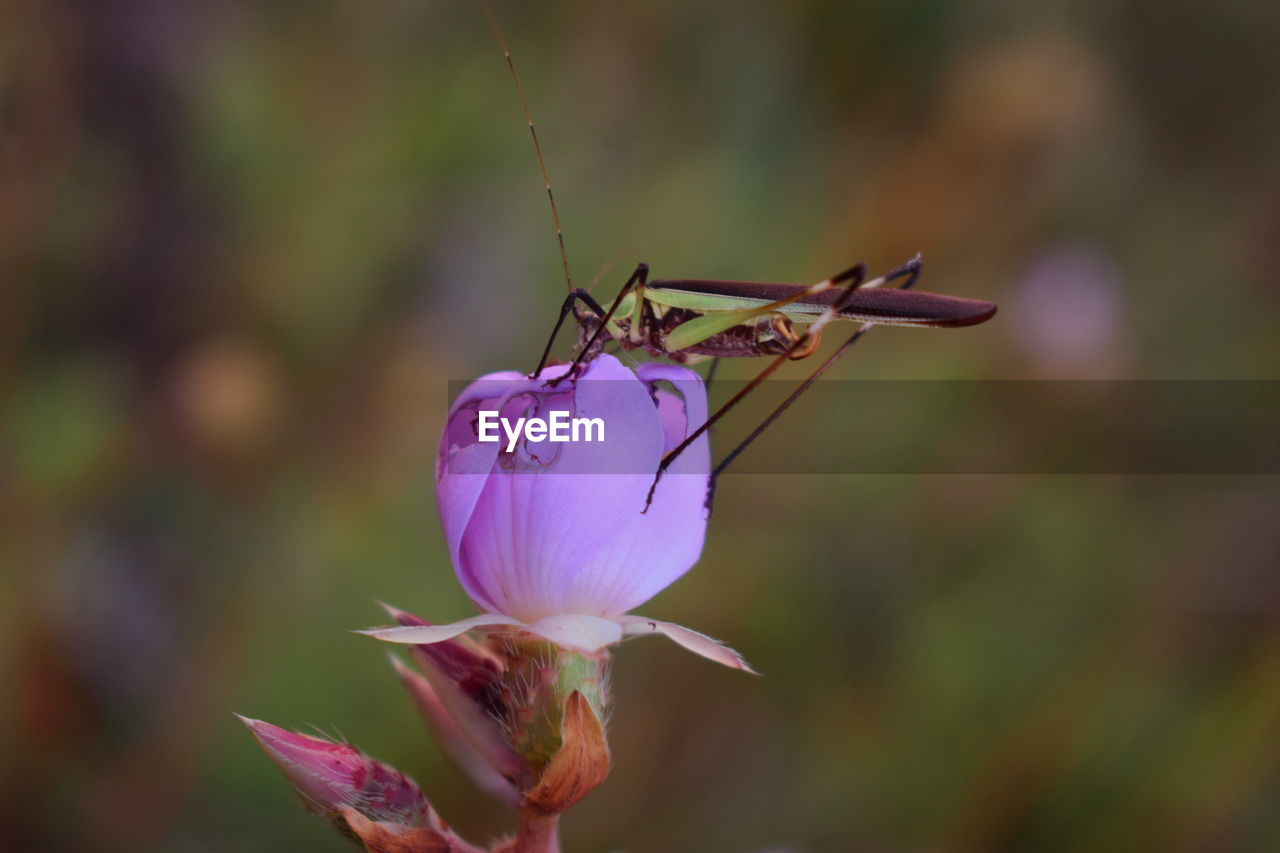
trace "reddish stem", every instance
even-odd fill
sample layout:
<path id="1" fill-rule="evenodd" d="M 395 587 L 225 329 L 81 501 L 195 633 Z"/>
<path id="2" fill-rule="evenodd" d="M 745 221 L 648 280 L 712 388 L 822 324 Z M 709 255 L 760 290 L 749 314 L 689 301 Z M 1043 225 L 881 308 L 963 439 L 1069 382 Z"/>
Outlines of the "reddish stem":
<path id="1" fill-rule="evenodd" d="M 548 816 L 538 814 L 525 807 L 520 814 L 520 825 L 515 844 L 514 853 L 560 853 L 560 846 L 558 838 L 558 815 Z"/>

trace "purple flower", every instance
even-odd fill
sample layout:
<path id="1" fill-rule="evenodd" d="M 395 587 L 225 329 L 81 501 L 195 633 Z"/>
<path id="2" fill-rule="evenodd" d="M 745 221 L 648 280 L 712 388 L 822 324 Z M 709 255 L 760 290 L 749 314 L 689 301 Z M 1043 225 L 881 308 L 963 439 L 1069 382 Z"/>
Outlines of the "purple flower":
<path id="1" fill-rule="evenodd" d="M 705 434 L 687 448 L 665 474 L 646 513 L 645 500 L 661 458 L 707 419 L 706 392 L 698 375 L 674 365 L 644 364 L 634 372 L 609 355 L 599 355 L 578 377 L 551 384 L 567 367 L 549 368 L 536 381 L 514 371 L 490 374 L 471 384 L 452 405 L 437 457 L 436 492 L 447 544 L 459 583 L 485 614 L 448 625 L 388 628 L 367 632 L 383 640 L 417 644 L 439 642 L 473 628 L 513 626 L 579 652 L 594 653 L 633 634 L 662 633 L 689 649 L 734 667 L 747 668 L 737 654 L 696 631 L 628 614 L 684 574 L 698 559 L 704 542 L 710 453 Z M 523 416 L 545 418 L 557 411 L 603 421 L 603 440 L 553 443 L 525 438 L 512 443 L 501 430 L 498 441 L 481 441 L 481 412 L 497 412 L 510 423 Z"/>

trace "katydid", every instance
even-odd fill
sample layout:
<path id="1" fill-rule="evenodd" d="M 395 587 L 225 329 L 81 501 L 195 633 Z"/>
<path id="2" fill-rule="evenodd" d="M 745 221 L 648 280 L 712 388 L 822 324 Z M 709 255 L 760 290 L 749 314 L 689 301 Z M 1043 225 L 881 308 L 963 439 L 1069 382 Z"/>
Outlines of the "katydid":
<path id="1" fill-rule="evenodd" d="M 720 358 L 772 356 L 769 364 L 662 459 L 649 492 L 649 502 L 663 474 L 684 449 L 704 433 L 787 361 L 807 358 L 819 348 L 822 330 L 834 320 L 859 322 L 859 328 L 812 373 L 713 469 L 709 480 L 706 506 L 710 513 L 718 477 L 732 461 L 841 356 L 874 325 L 958 327 L 982 323 L 996 314 L 997 306 L 990 302 L 911 290 L 922 269 L 921 256 L 873 280 L 866 281 L 866 266 L 860 263 L 839 274 L 810 285 L 801 284 L 699 279 L 649 280 L 649 265 L 640 262 L 606 310 L 586 289 L 574 288 L 556 203 L 536 130 L 504 36 L 487 0 L 486 11 L 506 60 L 531 136 L 553 216 L 568 293 L 532 378 L 537 378 L 548 363 L 555 340 L 568 314 L 573 313 L 578 327 L 577 353 L 568 371 L 547 383 L 553 385 L 574 376 L 612 340 L 624 350 L 639 350 L 686 365 L 713 358 L 707 381 Z M 880 288 L 900 279 L 903 284 L 894 288 Z"/>
<path id="2" fill-rule="evenodd" d="M 615 341 L 625 350 L 643 349 L 650 354 L 688 364 L 711 358 L 785 355 L 789 360 L 809 357 L 820 344 L 819 329 L 812 328 L 823 317 L 875 325 L 954 327 L 980 324 L 995 314 L 996 306 L 989 302 L 908 290 L 923 269 L 920 257 L 871 282 L 862 282 L 866 271 L 862 264 L 813 285 L 697 279 L 648 281 L 648 265 L 640 263 L 607 312 L 585 290 L 573 289 L 564 302 L 550 340 L 533 375 L 540 373 L 547 361 L 556 333 L 571 310 L 580 330 L 575 367 L 590 359 L 609 341 Z M 907 279 L 902 288 L 877 289 L 902 277 Z M 811 323 L 808 335 L 797 334 L 794 323 Z"/>

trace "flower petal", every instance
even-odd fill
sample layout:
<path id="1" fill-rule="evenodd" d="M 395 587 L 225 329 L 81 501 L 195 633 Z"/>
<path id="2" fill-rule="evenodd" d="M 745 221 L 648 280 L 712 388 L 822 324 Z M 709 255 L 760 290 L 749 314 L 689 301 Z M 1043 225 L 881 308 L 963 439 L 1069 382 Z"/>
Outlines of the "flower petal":
<path id="1" fill-rule="evenodd" d="M 408 644 L 431 644 L 451 639 L 467 631 L 478 628 L 494 626 L 522 626 L 520 620 L 500 614 L 486 613 L 443 625 L 422 625 L 386 627 L 354 631 L 358 633 L 388 642 Z"/>
<path id="2" fill-rule="evenodd" d="M 437 475 L 436 489 L 437 501 L 446 540 L 453 565 L 460 566 L 459 553 L 463 536 L 498 456 L 498 445 L 494 443 L 477 443 L 454 451 L 451 457 L 441 463 L 453 469 L 447 476 Z M 460 574 L 459 579 L 467 593 L 484 609 L 493 610 L 496 606 L 485 597 L 483 590 L 468 582 L 468 578 Z"/>
<path id="3" fill-rule="evenodd" d="M 684 411 L 683 425 L 678 434 L 675 429 L 679 421 L 673 417 L 674 412 L 670 405 L 664 405 L 664 399 L 671 400 L 671 396 L 659 391 L 659 404 L 663 411 L 664 427 L 668 427 L 667 444 L 663 453 L 669 452 L 693 430 L 705 423 L 707 419 L 707 397 L 704 384 L 700 376 L 689 369 L 678 365 L 658 363 L 648 363 L 638 366 L 636 374 L 639 379 L 652 387 L 655 383 L 663 381 L 671 383 L 679 394 Z M 702 442 L 695 442 L 673 465 L 669 471 L 697 472 L 700 468 L 695 464 L 698 454 L 694 452 Z M 684 457 L 690 454 L 689 462 L 684 464 Z M 706 452 L 709 465 L 709 445 Z"/>
<path id="4" fill-rule="evenodd" d="M 528 384 L 528 378 L 518 372 L 505 371 L 487 374 L 469 385 L 451 405 L 438 451 L 435 476 L 437 503 L 453 566 L 458 566 L 458 552 L 461 541 L 478 499 L 498 457 L 499 447 L 498 443 L 478 442 L 467 409 L 473 408 L 483 400 L 503 395 L 508 391 Z M 490 610 L 495 608 L 479 592 L 468 589 L 468 593 L 484 608 Z M 467 584 L 466 579 L 460 578 L 465 588 Z"/>
<path id="5" fill-rule="evenodd" d="M 527 624 L 566 613 L 613 618 L 641 604 L 691 568 L 701 553 L 706 523 L 704 504 L 710 464 L 709 446 L 705 435 L 681 453 L 660 482 L 647 512 L 643 508 L 661 457 L 706 420 L 705 388 L 696 373 L 674 365 L 644 365 L 635 373 L 612 356 L 602 354 L 588 364 L 584 374 L 550 389 L 545 378 L 534 382 L 515 374 L 494 374 L 470 386 L 453 406 L 438 468 L 437 494 L 455 571 L 466 592 L 484 610 L 510 615 Z M 475 438 L 474 410 L 499 409 L 508 418 L 568 409 L 573 417 L 602 419 L 606 426 L 604 441 L 553 443 L 523 441 L 513 453 L 501 451 L 497 443 L 479 443 Z M 559 365 L 543 376 L 562 375 L 567 368 Z M 656 385 L 669 382 L 674 391 Z"/>
<path id="6" fill-rule="evenodd" d="M 655 633 L 664 635 L 684 648 L 708 659 L 726 666 L 758 675 L 739 653 L 719 641 L 692 629 L 675 624 L 632 615 L 623 617 L 618 620 L 623 627 L 624 634 L 629 637 Z"/>
<path id="7" fill-rule="evenodd" d="M 658 485 L 647 512 L 630 516 L 626 527 L 617 529 L 610 560 L 629 568 L 613 573 L 609 587 L 596 593 L 610 616 L 620 615 L 643 604 L 690 569 L 699 558 L 704 543 L 706 524 L 705 503 L 710 465 L 709 443 L 705 434 L 678 456 Z M 671 382 L 679 396 L 663 389 L 656 392 L 668 452 L 706 420 L 706 395 L 701 378 L 688 369 L 674 365 L 645 364 L 636 371 L 639 378 L 651 385 L 660 381 Z M 648 476 L 645 485 L 646 494 L 653 478 Z"/>
<path id="8" fill-rule="evenodd" d="M 482 605 L 531 623 L 543 617 L 575 612 L 608 617 L 624 612 L 608 596 L 620 575 L 650 568 L 631 554 L 642 531 L 635 529 L 651 479 L 662 453 L 663 437 L 660 418 L 646 387 L 612 356 L 599 356 L 574 386 L 575 417 L 601 417 L 606 425 L 605 441 L 558 443 L 554 464 L 542 469 L 525 457 L 488 479 L 458 549 L 458 575 L 468 592 Z"/>

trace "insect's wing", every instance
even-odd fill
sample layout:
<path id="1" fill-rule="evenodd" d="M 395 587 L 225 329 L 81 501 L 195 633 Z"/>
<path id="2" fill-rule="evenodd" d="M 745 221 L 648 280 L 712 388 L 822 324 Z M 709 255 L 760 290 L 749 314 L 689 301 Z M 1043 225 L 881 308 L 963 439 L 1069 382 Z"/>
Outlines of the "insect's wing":
<path id="1" fill-rule="evenodd" d="M 960 327 L 978 324 L 990 319 L 997 311 L 996 303 L 921 291 L 896 289 L 858 289 L 840 313 L 842 318 L 856 321 L 885 325 L 938 327 Z"/>
<path id="2" fill-rule="evenodd" d="M 998 308 L 994 303 L 921 291 L 890 288 L 864 287 L 857 289 L 839 315 L 841 319 L 887 325 L 938 327 L 954 327 L 978 324 L 991 318 Z M 777 301 L 793 298 L 808 289 L 806 285 L 774 283 L 706 280 L 650 281 L 647 293 L 653 301 L 669 306 L 707 312 L 750 311 Z M 775 310 L 798 322 L 811 322 L 848 293 L 844 287 L 834 287 L 818 294 L 808 294 Z"/>

